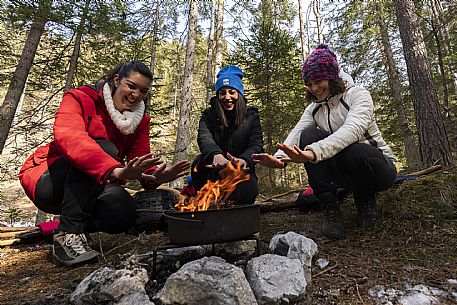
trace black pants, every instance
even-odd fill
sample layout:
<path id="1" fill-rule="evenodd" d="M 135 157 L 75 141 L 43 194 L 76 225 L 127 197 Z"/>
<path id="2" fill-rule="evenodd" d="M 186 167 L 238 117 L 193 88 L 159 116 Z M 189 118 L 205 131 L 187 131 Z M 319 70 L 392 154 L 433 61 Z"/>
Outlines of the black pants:
<path id="1" fill-rule="evenodd" d="M 258 178 L 251 170 L 250 175 L 250 179 L 242 182 L 237 185 L 235 189 L 229 197 L 228 200 L 233 200 L 237 204 L 253 204 L 258 194 Z M 207 165 L 202 155 L 198 155 L 192 164 L 191 169 L 191 174 L 195 189 L 198 191 L 205 185 L 208 180 L 215 181 L 219 179 L 219 173 L 220 169 L 214 169 L 206 168 L 205 165 Z"/>
<path id="2" fill-rule="evenodd" d="M 56 230 L 71 233 L 96 232 L 101 231 L 109 233 L 123 233 L 136 221 L 136 208 L 135 201 L 125 189 L 117 183 L 101 185 L 95 180 L 69 163 L 62 156 L 46 170 L 40 178 L 35 189 L 36 204 L 39 209 L 47 213 L 60 215 L 60 224 Z M 117 155 L 117 150 L 113 143 L 105 140 L 97 140 L 100 146 L 109 154 L 113 156 Z"/>
<path id="3" fill-rule="evenodd" d="M 353 192 L 355 196 L 362 199 L 371 197 L 375 193 L 387 189 L 393 185 L 397 174 L 395 166 L 391 160 L 387 159 L 379 149 L 367 144 L 356 143 L 349 146 L 331 158 L 317 163 L 306 162 L 305 166 L 308 176 L 309 184 L 317 194 L 328 192 L 335 192 L 339 186 L 349 191 Z M 306 146 L 329 136 L 330 134 L 313 126 L 311 126 L 302 131 L 300 141 L 300 147 L 302 150 Z"/>

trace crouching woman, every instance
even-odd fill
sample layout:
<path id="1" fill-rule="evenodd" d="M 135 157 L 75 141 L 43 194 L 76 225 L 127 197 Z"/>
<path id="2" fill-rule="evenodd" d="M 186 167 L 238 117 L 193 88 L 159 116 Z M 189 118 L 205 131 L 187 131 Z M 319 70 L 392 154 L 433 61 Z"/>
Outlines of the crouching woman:
<path id="1" fill-rule="evenodd" d="M 39 209 L 47 213 L 60 215 L 60 223 L 54 233 L 53 254 L 58 263 L 69 265 L 87 262 L 97 257 L 98 253 L 90 247 L 85 233 L 101 231 L 114 234 L 125 232 L 134 224 L 137 216 L 135 201 L 121 185 L 127 180 L 139 180 L 145 188 L 150 189 L 180 177 L 189 167 L 189 162 L 183 161 L 169 167 L 158 157 L 151 155 L 149 135 L 149 116 L 145 112 L 145 102 L 152 80 L 152 73 L 144 63 L 137 61 L 131 61 L 116 67 L 105 77 L 105 81 L 93 86 L 83 86 L 66 92 L 56 115 L 53 130 L 54 140 L 46 145 L 40 147 L 26 160 L 19 173 L 19 179 L 28 196 Z"/>

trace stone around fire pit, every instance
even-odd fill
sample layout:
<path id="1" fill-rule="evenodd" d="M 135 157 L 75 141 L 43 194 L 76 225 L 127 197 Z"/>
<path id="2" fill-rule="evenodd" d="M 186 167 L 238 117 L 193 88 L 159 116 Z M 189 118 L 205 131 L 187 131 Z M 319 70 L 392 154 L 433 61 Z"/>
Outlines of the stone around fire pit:
<path id="1" fill-rule="evenodd" d="M 307 282 L 310 282 L 311 278 L 311 274 L 312 260 L 313 256 L 317 253 L 318 249 L 317 244 L 313 240 L 301 235 L 291 231 L 284 234 L 278 234 L 273 237 L 270 242 L 269 247 L 272 253 L 280 255 L 285 256 L 291 259 L 299 259 L 302 264 L 304 269 Z"/>
<path id="2" fill-rule="evenodd" d="M 297 259 L 290 259 L 286 257 L 272 254 L 266 254 L 259 257 L 253 258 L 248 264 L 246 269 L 247 277 L 259 305 L 297 304 L 304 295 L 306 291 L 307 284 L 301 262 Z"/>
<path id="3" fill-rule="evenodd" d="M 154 298 L 154 302 L 167 305 L 167 304 L 206 305 L 216 304 L 221 305 L 252 305 L 257 304 L 255 297 L 241 268 L 228 263 L 221 258 L 212 256 L 203 258 L 183 265 L 180 270 L 170 276 L 162 289 Z"/>
<path id="4" fill-rule="evenodd" d="M 145 285 L 148 280 L 147 270 L 140 268 L 132 270 L 121 269 L 117 270 L 105 267 L 95 271 L 85 278 L 77 287 L 70 297 L 72 304 L 78 305 L 101 304 L 130 305 L 155 305 L 150 301 L 145 289 Z"/>

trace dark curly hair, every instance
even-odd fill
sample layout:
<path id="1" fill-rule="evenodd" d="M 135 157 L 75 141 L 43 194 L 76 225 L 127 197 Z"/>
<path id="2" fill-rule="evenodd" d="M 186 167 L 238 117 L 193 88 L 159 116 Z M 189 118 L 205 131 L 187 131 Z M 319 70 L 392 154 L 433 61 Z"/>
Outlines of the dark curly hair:
<path id="1" fill-rule="evenodd" d="M 334 96 L 345 92 L 347 88 L 346 83 L 347 82 L 340 78 L 336 80 L 329 80 L 329 86 L 330 96 Z M 316 101 L 317 99 L 311 92 L 308 88 L 307 92 L 306 97 L 308 101 Z"/>

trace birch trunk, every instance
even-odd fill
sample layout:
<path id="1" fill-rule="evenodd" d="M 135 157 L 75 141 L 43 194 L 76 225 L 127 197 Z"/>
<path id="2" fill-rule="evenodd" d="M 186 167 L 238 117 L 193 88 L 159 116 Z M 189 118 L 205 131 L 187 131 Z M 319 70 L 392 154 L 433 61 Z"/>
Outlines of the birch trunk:
<path id="1" fill-rule="evenodd" d="M 432 76 L 427 56 L 427 52 L 414 4 L 413 0 L 394 0 L 393 2 L 401 36 L 411 90 L 419 140 L 419 149 L 423 164 L 430 165 L 441 164 L 445 166 L 453 166 L 449 143 L 443 121 L 439 111 L 439 105 L 437 91 Z"/>
<path id="2" fill-rule="evenodd" d="M 320 4 L 319 0 L 313 0 L 313 12 L 315 16 L 318 35 L 318 43 L 322 43 L 324 42 L 323 33 L 323 24 L 321 15 L 320 10 Z"/>
<path id="3" fill-rule="evenodd" d="M 299 10 L 298 12 L 299 16 L 300 36 L 301 50 L 302 62 L 304 62 L 306 58 L 305 45 L 304 23 L 303 16 L 303 5 L 302 1 L 304 0 L 298 0 L 298 6 Z"/>
<path id="4" fill-rule="evenodd" d="M 221 69 L 222 63 L 223 53 L 222 55 L 223 39 L 223 26 L 224 4 L 224 0 L 217 0 L 216 21 L 216 40 L 215 61 L 215 66 L 214 64 L 215 74 L 213 75 L 217 75 L 218 71 Z"/>
<path id="5" fill-rule="evenodd" d="M 79 57 L 80 51 L 81 42 L 89 8 L 90 4 L 90 0 L 86 0 L 84 6 L 81 16 L 81 19 L 76 31 L 76 34 L 74 46 L 70 61 L 70 65 L 66 80 L 65 90 L 70 90 L 73 86 L 73 82 L 77 69 L 77 65 Z"/>
<path id="6" fill-rule="evenodd" d="M 214 83 L 213 72 L 213 52 L 214 40 L 215 24 L 216 4 L 216 0 L 212 0 L 211 12 L 210 23 L 210 30 L 208 36 L 207 56 L 206 75 L 206 103 L 209 103 L 210 99 L 214 93 L 212 88 Z"/>
<path id="7" fill-rule="evenodd" d="M 27 37 L 19 62 L 10 82 L 4 101 L 0 108 L 0 154 L 2 153 L 13 119 L 26 83 L 27 78 L 33 63 L 34 58 L 44 29 L 52 2 L 52 0 L 42 0 L 35 18 L 28 33 Z"/>

